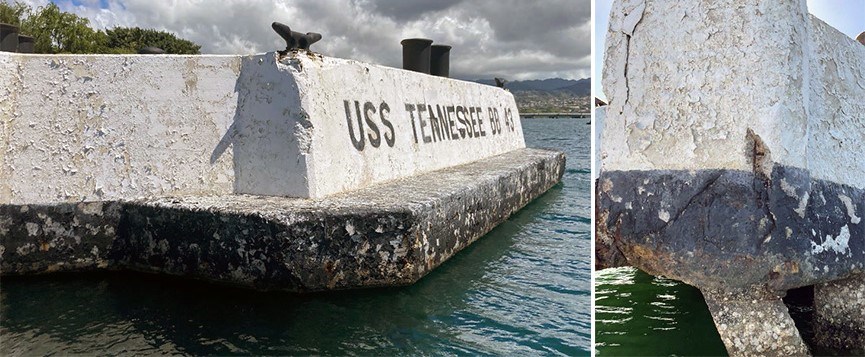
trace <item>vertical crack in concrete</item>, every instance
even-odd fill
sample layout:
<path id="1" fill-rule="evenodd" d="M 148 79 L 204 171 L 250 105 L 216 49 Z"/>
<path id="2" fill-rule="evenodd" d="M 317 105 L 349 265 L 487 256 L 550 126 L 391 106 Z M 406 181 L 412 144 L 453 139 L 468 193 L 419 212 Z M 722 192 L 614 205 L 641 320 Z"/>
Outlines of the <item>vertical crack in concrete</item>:
<path id="1" fill-rule="evenodd" d="M 625 61 L 623 69 L 623 80 L 625 89 L 624 100 L 620 114 L 622 114 L 624 110 L 624 106 L 628 104 L 630 96 L 630 90 L 628 78 L 628 68 L 630 60 L 630 55 L 631 39 L 635 30 L 637 25 L 641 22 L 646 7 L 645 2 L 642 2 L 629 13 L 625 14 L 621 31 L 626 36 L 625 45 Z"/>
<path id="2" fill-rule="evenodd" d="M 630 90 L 628 80 L 628 66 L 630 54 L 630 46 L 631 36 L 626 34 L 625 49 L 625 59 L 623 75 L 623 80 L 625 91 L 624 96 L 624 100 L 623 104 L 620 108 L 619 114 L 623 114 L 625 105 L 627 105 L 629 101 L 630 95 Z"/>

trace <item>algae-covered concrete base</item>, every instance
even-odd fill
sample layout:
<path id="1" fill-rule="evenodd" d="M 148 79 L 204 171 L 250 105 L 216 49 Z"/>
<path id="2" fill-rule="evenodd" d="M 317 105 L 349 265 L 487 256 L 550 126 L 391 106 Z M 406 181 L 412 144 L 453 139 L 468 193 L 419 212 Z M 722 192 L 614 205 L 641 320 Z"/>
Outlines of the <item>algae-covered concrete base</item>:
<path id="1" fill-rule="evenodd" d="M 729 292 L 702 290 L 703 294 L 720 336 L 731 356 L 755 355 L 770 356 L 801 356 L 809 354 L 808 348 L 804 343 L 781 297 L 770 292 L 727 293 Z"/>
<path id="2" fill-rule="evenodd" d="M 831 346 L 844 349 L 856 353 L 865 354 L 865 274 L 846 279 L 835 281 L 815 286 L 814 299 L 815 321 L 815 339 L 817 344 L 824 346 Z"/>
<path id="3" fill-rule="evenodd" d="M 167 197 L 126 201 L 40 205 L 0 205 L 0 274 L 27 274 L 95 269 L 130 269 L 179 275 L 266 290 L 312 291 L 411 284 L 559 182 L 563 173 L 565 160 L 563 153 L 536 149 L 521 149 L 479 161 L 393 181 L 321 199 L 307 199 L 242 195 L 195 197 Z"/>

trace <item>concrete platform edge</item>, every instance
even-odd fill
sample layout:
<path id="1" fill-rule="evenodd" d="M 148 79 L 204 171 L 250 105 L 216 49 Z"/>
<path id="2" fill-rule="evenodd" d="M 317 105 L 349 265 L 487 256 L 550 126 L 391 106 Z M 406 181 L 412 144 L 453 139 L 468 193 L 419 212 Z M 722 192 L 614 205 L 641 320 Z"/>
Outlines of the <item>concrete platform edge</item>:
<path id="1" fill-rule="evenodd" d="M 61 203 L 42 205 L 0 205 L 0 275 L 19 275 L 107 269 L 134 270 L 175 275 L 264 290 L 317 291 L 411 284 L 489 231 L 560 181 L 564 172 L 565 156 L 559 152 L 537 149 L 520 149 L 480 161 L 388 182 L 315 200 L 245 195 L 146 198 L 132 201 Z"/>

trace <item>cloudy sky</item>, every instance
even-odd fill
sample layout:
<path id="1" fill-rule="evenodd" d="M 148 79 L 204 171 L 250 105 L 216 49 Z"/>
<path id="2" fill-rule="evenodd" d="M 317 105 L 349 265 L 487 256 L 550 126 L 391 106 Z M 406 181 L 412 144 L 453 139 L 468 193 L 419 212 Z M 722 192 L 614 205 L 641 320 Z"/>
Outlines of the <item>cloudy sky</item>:
<path id="1" fill-rule="evenodd" d="M 861 32 L 865 30 L 865 0 L 807 0 L 808 12 L 852 38 L 856 37 Z M 605 46 L 605 38 L 608 25 L 608 19 L 613 0 L 596 0 L 595 7 L 595 21 L 596 27 L 595 36 L 595 51 L 596 65 L 594 71 L 595 75 L 599 80 L 592 82 L 594 95 L 601 98 L 605 98 L 602 92 L 601 79 L 603 57 Z"/>
<path id="2" fill-rule="evenodd" d="M 578 79 L 590 76 L 591 48 L 590 0 L 551 0 L 537 1 L 509 0 L 244 0 L 222 1 L 196 0 L 52 0 L 64 10 L 88 18 L 95 28 L 108 28 L 116 26 L 154 28 L 169 31 L 202 45 L 202 53 L 229 54 L 248 54 L 282 49 L 286 44 L 269 28 L 272 21 L 284 22 L 297 32 L 321 32 L 323 39 L 312 46 L 313 50 L 328 55 L 399 67 L 401 63 L 401 38 L 427 37 L 438 43 L 451 45 L 451 76 L 466 79 L 502 77 L 513 80 L 555 78 Z M 46 4 L 49 0 L 23 0 L 34 6 Z"/>

